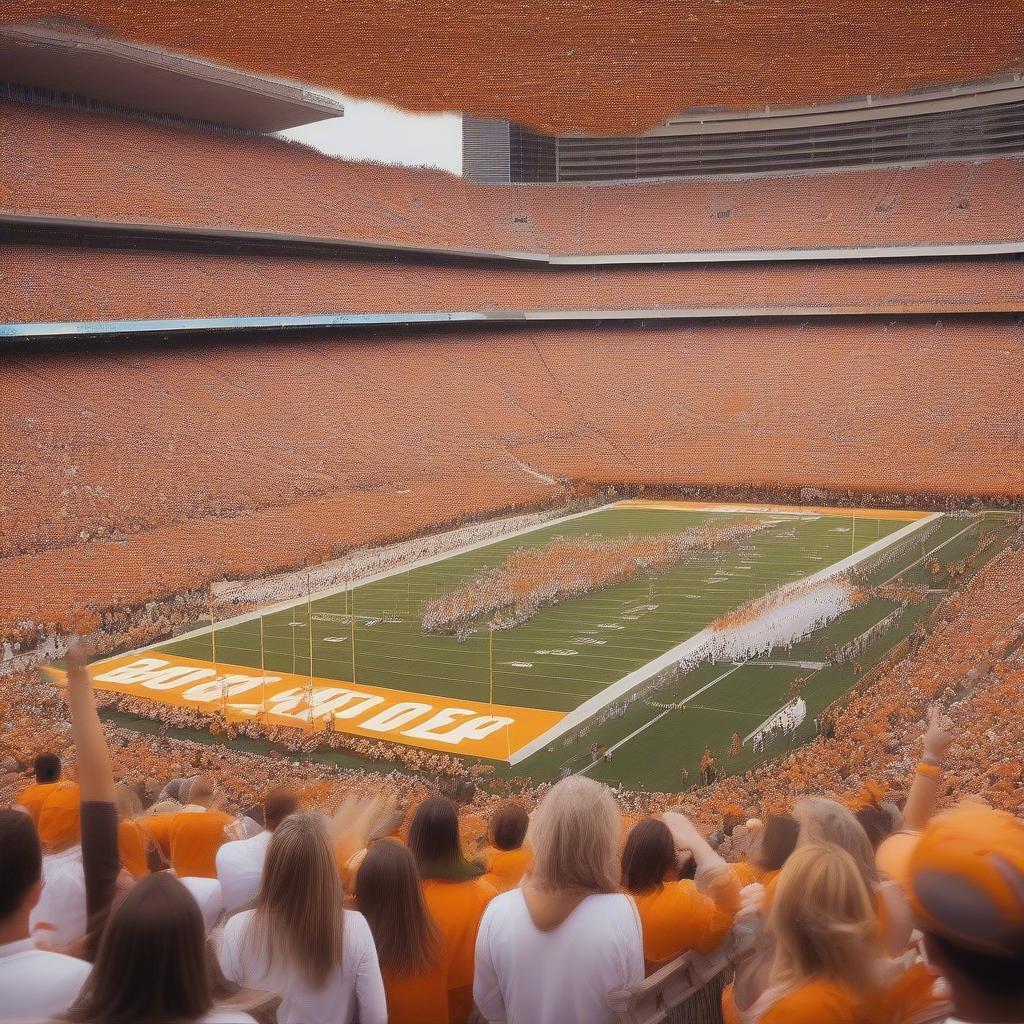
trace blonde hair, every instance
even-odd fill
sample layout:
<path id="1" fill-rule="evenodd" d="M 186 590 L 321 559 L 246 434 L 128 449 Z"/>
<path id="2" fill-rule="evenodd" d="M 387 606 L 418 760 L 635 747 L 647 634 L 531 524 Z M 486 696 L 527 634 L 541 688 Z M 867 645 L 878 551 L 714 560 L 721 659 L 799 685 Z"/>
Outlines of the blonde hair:
<path id="1" fill-rule="evenodd" d="M 873 986 L 877 936 L 877 922 L 871 896 L 853 856 L 834 845 L 809 843 L 798 847 L 787 860 L 779 875 L 768 924 L 776 939 L 776 955 L 772 972 L 772 981 L 789 989 L 821 976 L 844 983 L 857 993 Z"/>
<path id="2" fill-rule="evenodd" d="M 873 890 L 879 879 L 874 850 L 864 828 L 851 811 L 834 801 L 820 797 L 805 797 L 795 805 L 794 815 L 800 824 L 799 844 L 813 843 L 834 845 L 850 854 L 853 858 L 869 891 Z"/>
<path id="3" fill-rule="evenodd" d="M 332 970 L 341 963 L 344 915 L 343 904 L 344 893 L 329 836 L 326 817 L 316 811 L 289 815 L 274 829 L 268 848 L 249 939 L 270 963 L 283 962 L 293 971 L 301 972 L 314 988 L 322 987 Z"/>
<path id="4" fill-rule="evenodd" d="M 620 877 L 618 850 L 622 825 L 620 813 L 608 787 L 581 776 L 571 776 L 555 784 L 542 799 L 531 827 L 531 840 L 535 853 L 531 879 L 538 887 L 550 890 L 576 890 L 594 893 L 618 892 Z"/>

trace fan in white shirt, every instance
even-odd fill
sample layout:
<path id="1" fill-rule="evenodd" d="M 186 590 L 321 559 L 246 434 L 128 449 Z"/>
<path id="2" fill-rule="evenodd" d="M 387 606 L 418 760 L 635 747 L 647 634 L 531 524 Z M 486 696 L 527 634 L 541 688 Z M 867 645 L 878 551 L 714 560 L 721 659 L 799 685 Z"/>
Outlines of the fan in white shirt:
<path id="1" fill-rule="evenodd" d="M 64 851 L 44 855 L 42 859 L 43 890 L 40 897 L 30 916 L 30 929 L 34 940 L 41 945 L 53 948 L 66 948 L 84 936 L 87 927 L 86 890 L 81 845 L 76 844 Z"/>
<path id="2" fill-rule="evenodd" d="M 80 1024 L 109 1020 L 175 1020 L 185 1024 L 254 1024 L 254 1019 L 246 1013 L 214 1005 L 213 980 L 206 952 L 206 938 L 200 908 L 188 889 L 170 873 L 160 872 L 147 876 L 133 886 L 109 919 L 98 949 L 94 968 L 68 1018 Z"/>
<path id="3" fill-rule="evenodd" d="M 41 851 L 35 827 L 28 814 L 14 810 L 0 810 L 0 994 L 0 1021 L 43 1019 L 65 1012 L 76 999 L 90 971 L 90 964 L 72 957 L 36 949 L 29 935 L 29 917 L 40 896 L 42 882 Z"/>
<path id="4" fill-rule="evenodd" d="M 535 853 L 534 869 L 522 887 L 495 898 L 486 909 L 478 934 L 475 957 L 474 998 L 486 1021 L 513 1024 L 609 1024 L 618 1019 L 613 1007 L 617 994 L 644 980 L 644 965 L 640 919 L 631 898 L 618 892 L 620 870 L 617 856 L 622 817 L 607 787 L 575 775 L 559 782 L 545 795 L 536 815 L 531 840 Z"/>
<path id="5" fill-rule="evenodd" d="M 252 837 L 226 843 L 219 848 L 216 855 L 217 878 L 220 882 L 225 913 L 229 916 L 252 904 L 258 890 L 268 847 L 273 833 L 281 821 L 298 810 L 298 801 L 293 793 L 286 789 L 275 789 L 268 794 L 264 802 L 263 816 L 266 830 Z"/>
<path id="6" fill-rule="evenodd" d="M 277 1024 L 347 1024 L 358 1019 L 361 1024 L 387 1024 L 387 1007 L 375 945 L 366 920 L 361 914 L 343 909 L 343 892 L 325 817 L 314 813 L 292 814 L 275 829 L 269 845 L 255 909 L 238 913 L 226 923 L 218 954 L 224 977 L 242 986 L 269 991 L 281 997 Z"/>

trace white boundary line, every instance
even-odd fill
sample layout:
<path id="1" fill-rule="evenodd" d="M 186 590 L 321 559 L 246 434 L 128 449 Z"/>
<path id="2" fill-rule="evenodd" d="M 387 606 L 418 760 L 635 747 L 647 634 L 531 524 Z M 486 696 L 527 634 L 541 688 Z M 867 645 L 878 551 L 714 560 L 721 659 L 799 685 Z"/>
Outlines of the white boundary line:
<path id="1" fill-rule="evenodd" d="M 675 710 L 679 710 L 705 691 L 711 688 L 747 663 L 743 662 L 735 665 L 671 707 L 667 708 L 625 737 L 607 749 L 604 754 L 610 754 L 614 752 L 651 726 Z M 603 756 L 592 762 L 580 771 L 576 774 L 585 774 L 603 760 Z"/>
<path id="2" fill-rule="evenodd" d="M 711 639 L 712 629 L 706 628 L 668 651 L 613 683 L 566 715 L 559 723 L 512 754 L 509 763 L 515 765 L 553 742 L 565 733 L 575 728 L 613 702 L 668 667 L 698 653 Z M 921 527 L 941 517 L 942 513 L 932 513 L 869 545 L 860 551 L 813 574 L 777 588 L 776 592 L 818 581 L 842 572 L 871 557 L 878 552 L 908 536 Z"/>
<path id="3" fill-rule="evenodd" d="M 432 564 L 542 529 L 614 508 L 620 503 L 617 502 L 529 525 L 495 537 L 487 538 L 411 561 L 368 576 L 358 577 L 340 584 L 314 592 L 311 597 L 318 600 Z M 258 608 L 254 611 L 216 621 L 217 630 L 295 607 L 306 602 L 304 597 L 293 597 L 280 602 Z M 198 628 L 171 638 L 159 641 L 128 653 L 139 653 L 172 643 L 205 635 L 213 629 L 212 625 Z M 105 661 L 126 656 L 117 655 Z"/>
<path id="4" fill-rule="evenodd" d="M 551 743 L 660 671 L 698 652 L 710 639 L 712 631 L 706 628 L 608 686 L 567 714 L 559 723 L 512 754 L 508 763 L 513 766 Z M 467 545 L 429 556 L 317 592 L 316 599 L 331 596 L 498 543 L 567 522 L 624 506 L 628 510 L 631 498 L 520 528 L 495 538 L 485 538 Z M 844 571 L 941 517 L 942 513 L 932 513 L 874 542 L 858 552 L 811 575 L 781 586 L 777 591 L 820 580 Z M 845 510 L 812 513 L 795 510 L 780 510 L 765 506 L 727 504 L 715 509 L 665 508 L 670 511 L 733 515 L 739 511 L 761 514 L 798 517 L 810 515 L 845 518 Z M 291 608 L 302 603 L 302 599 L 290 599 L 216 622 L 218 630 Z M 214 627 L 209 625 L 96 662 L 97 667 L 130 654 L 138 654 L 174 643 L 208 634 Z"/>

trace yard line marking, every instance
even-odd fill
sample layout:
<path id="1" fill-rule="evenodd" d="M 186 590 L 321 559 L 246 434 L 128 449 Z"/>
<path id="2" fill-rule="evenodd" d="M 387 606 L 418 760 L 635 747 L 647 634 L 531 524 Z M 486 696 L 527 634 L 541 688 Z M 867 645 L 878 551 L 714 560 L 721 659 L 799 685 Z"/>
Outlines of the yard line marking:
<path id="1" fill-rule="evenodd" d="M 585 774 L 595 766 L 603 761 L 604 756 L 612 753 L 624 745 L 651 726 L 673 711 L 680 709 L 702 693 L 709 689 L 742 667 L 747 662 L 743 662 L 734 666 L 730 669 L 694 692 L 686 698 L 660 713 L 630 734 L 607 749 L 602 757 L 595 760 L 576 774 Z"/>

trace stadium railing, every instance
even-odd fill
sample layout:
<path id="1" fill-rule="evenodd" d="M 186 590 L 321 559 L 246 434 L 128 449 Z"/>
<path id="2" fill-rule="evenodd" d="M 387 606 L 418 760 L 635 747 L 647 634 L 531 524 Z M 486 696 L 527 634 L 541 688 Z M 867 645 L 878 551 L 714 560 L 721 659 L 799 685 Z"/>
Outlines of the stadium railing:
<path id="1" fill-rule="evenodd" d="M 620 1024 L 722 1024 L 722 991 L 731 974 L 732 964 L 731 956 L 732 942 L 727 938 L 723 944 L 706 956 L 695 952 L 686 953 L 668 963 L 638 985 L 621 994 L 614 1007 Z"/>

